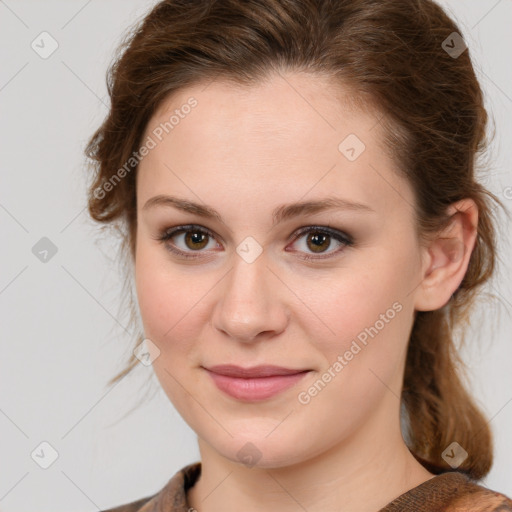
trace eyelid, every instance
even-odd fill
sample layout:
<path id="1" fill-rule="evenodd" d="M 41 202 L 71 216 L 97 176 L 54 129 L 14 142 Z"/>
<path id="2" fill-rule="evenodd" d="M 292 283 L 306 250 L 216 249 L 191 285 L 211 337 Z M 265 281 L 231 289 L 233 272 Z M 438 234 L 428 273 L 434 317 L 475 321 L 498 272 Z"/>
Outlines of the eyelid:
<path id="1" fill-rule="evenodd" d="M 318 255 L 311 255 L 311 254 L 299 256 L 299 258 L 307 260 L 319 260 L 332 258 L 344 251 L 347 247 L 351 247 L 354 243 L 353 237 L 347 233 L 338 229 L 333 228 L 328 225 L 308 225 L 297 229 L 289 237 L 287 242 L 299 240 L 305 233 L 314 232 L 319 232 L 327 235 L 342 244 L 342 248 L 324 253 L 318 253 Z M 186 225 L 180 225 L 162 230 L 160 234 L 155 237 L 156 240 L 165 244 L 168 240 L 176 236 L 187 232 L 194 231 L 205 234 L 215 240 L 219 238 L 223 241 L 222 237 L 216 235 L 210 229 L 198 224 L 188 224 Z M 177 254 L 185 259 L 193 259 L 203 257 L 203 253 L 208 251 L 186 251 L 173 247 L 168 246 L 167 249 L 171 252 Z M 299 251 L 286 251 L 289 252 L 301 252 Z"/>

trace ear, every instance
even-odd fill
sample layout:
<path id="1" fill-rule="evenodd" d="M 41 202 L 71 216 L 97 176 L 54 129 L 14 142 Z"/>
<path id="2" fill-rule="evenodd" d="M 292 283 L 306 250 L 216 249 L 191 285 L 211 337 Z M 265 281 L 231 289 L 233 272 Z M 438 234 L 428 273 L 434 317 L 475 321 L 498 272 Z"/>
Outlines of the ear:
<path id="1" fill-rule="evenodd" d="M 478 209 L 474 201 L 470 199 L 464 199 L 450 205 L 447 212 L 451 219 L 447 227 L 440 232 L 422 251 L 422 280 L 420 284 L 415 290 L 415 309 L 419 311 L 431 311 L 439 309 L 446 305 L 462 281 L 469 265 L 470 257 L 476 243 L 478 220 Z"/>

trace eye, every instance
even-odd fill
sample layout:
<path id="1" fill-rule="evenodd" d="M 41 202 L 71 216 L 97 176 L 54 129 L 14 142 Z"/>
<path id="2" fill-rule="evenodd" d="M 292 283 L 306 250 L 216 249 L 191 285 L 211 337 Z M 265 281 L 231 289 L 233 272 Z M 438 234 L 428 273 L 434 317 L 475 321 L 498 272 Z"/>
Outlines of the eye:
<path id="1" fill-rule="evenodd" d="M 314 254 L 322 254 L 322 256 L 312 256 L 306 254 L 298 257 L 308 260 L 321 259 L 329 258 L 342 251 L 344 247 L 351 246 L 354 244 L 352 237 L 340 231 L 332 229 L 328 227 L 314 226 L 308 226 L 310 227 L 301 228 L 296 234 L 296 238 L 293 240 L 298 240 L 302 239 L 304 234 L 306 235 L 303 246 L 304 247 L 309 250 L 311 249 Z M 330 248 L 332 244 L 332 238 L 341 246 L 338 250 L 332 251 L 324 255 L 324 249 Z"/>
<path id="2" fill-rule="evenodd" d="M 189 252 L 197 252 L 207 247 L 208 238 L 214 238 L 213 234 L 208 230 L 194 225 L 188 225 L 184 226 L 180 226 L 174 229 L 164 231 L 158 236 L 158 240 L 166 244 L 166 247 L 169 251 L 185 258 L 195 258 L 200 256 L 200 254 L 195 255 L 188 254 L 186 250 L 188 248 L 193 250 Z M 179 236 L 185 244 L 185 250 L 176 247 L 176 243 L 166 243 Z"/>
<path id="3" fill-rule="evenodd" d="M 303 247 L 308 250 L 311 250 L 313 254 L 323 254 L 319 256 L 305 254 L 299 257 L 306 260 L 316 260 L 329 258 L 342 251 L 344 247 L 351 246 L 354 244 L 352 237 L 342 232 L 328 227 L 316 226 L 308 226 L 297 231 L 294 235 L 293 241 L 301 240 L 306 235 Z M 208 229 L 195 225 L 187 225 L 165 230 L 157 236 L 157 240 L 165 244 L 167 249 L 171 252 L 183 258 L 194 258 L 201 257 L 202 249 L 208 248 L 208 242 L 214 240 L 215 236 Z M 324 255 L 326 249 L 330 248 L 332 244 L 332 238 L 339 244 L 340 248 L 337 250 L 329 252 Z M 180 248 L 175 242 L 168 243 L 173 239 L 180 237 L 184 248 Z M 199 254 L 190 254 L 195 252 Z"/>

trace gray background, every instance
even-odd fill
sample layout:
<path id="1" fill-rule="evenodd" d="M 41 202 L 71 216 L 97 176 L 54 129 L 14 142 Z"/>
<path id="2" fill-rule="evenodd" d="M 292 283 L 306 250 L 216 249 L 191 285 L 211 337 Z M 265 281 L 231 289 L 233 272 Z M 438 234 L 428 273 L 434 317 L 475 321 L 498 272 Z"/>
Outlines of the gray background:
<path id="1" fill-rule="evenodd" d="M 109 391 L 105 382 L 121 368 L 132 342 L 120 300 L 122 274 L 118 271 L 116 245 L 112 239 L 102 239 L 97 227 L 87 217 L 85 198 L 86 170 L 82 153 L 85 143 L 107 112 L 105 72 L 122 33 L 156 2 L 139 0 L 0 1 L 0 46 L 1 160 L 0 217 L 2 236 L 0 286 L 1 336 L 0 379 L 0 511 L 93 511 L 125 503 L 158 491 L 178 469 L 199 459 L 195 436 L 160 389 L 150 367 L 141 366 Z M 512 496 L 512 419 L 511 270 L 510 225 L 503 222 L 500 243 L 502 264 L 497 278 L 486 290 L 499 297 L 476 312 L 464 356 L 470 371 L 471 388 L 487 413 L 496 437 L 495 465 L 483 484 Z M 497 132 L 490 156 L 492 175 L 482 179 L 505 202 L 509 211 L 512 203 L 512 144 L 512 68 L 510 64 L 512 1 L 445 0 L 441 2 L 459 22 L 487 96 L 487 105 Z M 30 47 L 43 30 L 49 32 L 60 46 L 45 60 Z M 43 236 L 50 239 L 58 251 L 43 264 L 31 251 Z M 59 456 L 48 469 L 43 469 L 32 459 L 47 460 L 52 450 L 39 445 L 46 440 Z M 123 417 L 140 400 L 139 409 Z M 153 399 L 143 399 L 149 389 Z"/>

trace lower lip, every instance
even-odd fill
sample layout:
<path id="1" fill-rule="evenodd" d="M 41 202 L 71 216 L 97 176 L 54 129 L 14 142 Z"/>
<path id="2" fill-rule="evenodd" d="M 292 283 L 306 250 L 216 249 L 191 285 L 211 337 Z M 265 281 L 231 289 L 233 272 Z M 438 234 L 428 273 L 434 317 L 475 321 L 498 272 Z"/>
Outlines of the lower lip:
<path id="1" fill-rule="evenodd" d="M 207 370 L 217 387 L 222 391 L 238 400 L 253 401 L 265 400 L 291 387 L 301 380 L 309 372 L 307 371 L 295 374 L 256 378 L 239 378 L 220 375 Z"/>

